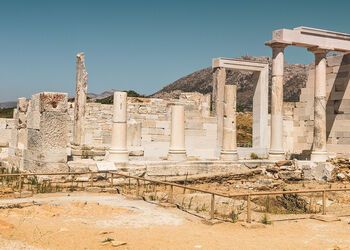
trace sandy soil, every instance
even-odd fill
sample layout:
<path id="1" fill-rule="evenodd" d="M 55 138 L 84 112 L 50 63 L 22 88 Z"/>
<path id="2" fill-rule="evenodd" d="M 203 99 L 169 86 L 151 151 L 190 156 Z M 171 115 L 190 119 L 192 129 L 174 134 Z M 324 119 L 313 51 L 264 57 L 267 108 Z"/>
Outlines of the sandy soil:
<path id="1" fill-rule="evenodd" d="M 42 194 L 31 198 L 15 199 L 0 199 L 0 205 L 18 203 L 23 204 L 23 208 L 0 209 L 0 249 L 350 249 L 350 217 L 343 217 L 341 221 L 327 223 L 314 220 L 282 221 L 267 225 L 262 228 L 248 228 L 242 227 L 241 223 L 220 223 L 212 225 L 205 223 L 199 218 L 173 208 L 165 208 L 138 200 L 131 200 L 119 195 L 101 194 L 74 193 L 70 194 Z M 110 242 L 113 238 L 115 244 L 125 241 L 126 245 L 115 247 Z"/>

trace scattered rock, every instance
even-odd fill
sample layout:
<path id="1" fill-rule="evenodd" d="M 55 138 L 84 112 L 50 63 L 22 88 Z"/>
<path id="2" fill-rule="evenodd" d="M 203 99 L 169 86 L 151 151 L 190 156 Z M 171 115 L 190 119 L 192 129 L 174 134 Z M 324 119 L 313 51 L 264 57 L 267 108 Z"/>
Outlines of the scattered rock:
<path id="1" fill-rule="evenodd" d="M 122 246 L 128 244 L 126 242 L 115 240 L 114 241 L 113 239 L 112 244 L 113 247 L 117 247 Z"/>
<path id="2" fill-rule="evenodd" d="M 283 180 L 297 181 L 302 180 L 302 172 L 299 170 L 291 171 L 287 171 L 283 170 L 278 173 L 278 177 Z"/>
<path id="3" fill-rule="evenodd" d="M 333 179 L 334 174 L 336 170 L 336 168 L 333 164 L 329 162 L 321 163 L 315 163 L 308 161 L 304 161 L 306 162 L 301 163 L 302 167 L 302 171 L 303 173 L 304 179 L 311 180 L 318 180 L 329 181 Z"/>
<path id="4" fill-rule="evenodd" d="M 343 173 L 338 173 L 336 176 L 337 180 L 343 181 L 347 179 L 347 176 Z"/>
<path id="5" fill-rule="evenodd" d="M 279 161 L 275 163 L 278 167 L 285 166 L 292 166 L 293 164 L 293 162 L 289 160 L 281 160 L 283 161 Z"/>

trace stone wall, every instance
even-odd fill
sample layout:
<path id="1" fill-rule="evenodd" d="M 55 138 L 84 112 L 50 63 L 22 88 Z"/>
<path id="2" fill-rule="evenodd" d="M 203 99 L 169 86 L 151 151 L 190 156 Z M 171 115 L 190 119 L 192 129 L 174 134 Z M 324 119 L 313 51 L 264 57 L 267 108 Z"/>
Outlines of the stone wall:
<path id="1" fill-rule="evenodd" d="M 8 158 L 10 147 L 13 147 L 15 135 L 14 136 L 15 130 L 15 119 L 1 118 L 0 119 L 0 160 L 4 160 Z"/>
<path id="2" fill-rule="evenodd" d="M 23 152 L 23 169 L 32 172 L 47 172 L 68 171 L 67 162 L 68 132 L 67 125 L 68 125 L 67 102 L 68 99 L 67 94 L 63 93 L 43 92 L 42 93 L 34 94 L 29 102 L 27 114 L 27 142 Z"/>
<path id="3" fill-rule="evenodd" d="M 170 140 L 170 105 L 178 103 L 185 105 L 186 125 L 185 129 L 186 141 L 186 146 L 189 156 L 208 158 L 214 158 L 216 153 L 216 118 L 210 117 L 208 111 L 210 104 L 206 103 L 211 99 L 198 93 L 182 93 L 179 99 L 166 100 L 153 98 L 136 98 L 132 97 L 128 98 L 128 144 L 129 148 L 142 146 L 144 153 L 145 159 L 154 159 L 167 156 Z M 84 125 L 84 144 L 99 148 L 104 148 L 109 147 L 111 142 L 113 105 L 109 105 L 96 103 L 88 103 L 86 109 L 86 115 Z M 72 140 L 73 103 L 68 112 L 70 114 L 71 120 L 69 127 L 70 133 L 70 137 Z M 140 136 L 141 143 L 137 142 L 138 133 Z M 140 134 L 136 131 L 141 128 Z"/>
<path id="4" fill-rule="evenodd" d="M 327 150 L 330 152 L 347 155 L 350 154 L 350 85 L 350 55 L 345 56 L 333 56 L 327 58 L 327 146 Z M 297 154 L 310 152 L 313 140 L 314 110 L 314 68 L 309 70 L 307 85 L 301 90 L 300 101 L 292 103 L 284 103 L 284 145 L 287 152 Z"/>

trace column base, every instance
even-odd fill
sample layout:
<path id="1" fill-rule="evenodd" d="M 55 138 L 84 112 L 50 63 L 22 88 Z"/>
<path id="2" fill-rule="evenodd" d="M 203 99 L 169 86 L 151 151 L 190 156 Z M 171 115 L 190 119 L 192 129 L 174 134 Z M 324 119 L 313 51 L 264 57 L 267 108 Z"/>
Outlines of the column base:
<path id="1" fill-rule="evenodd" d="M 220 159 L 224 161 L 237 161 L 238 159 L 238 155 L 236 150 L 222 150 L 220 154 Z"/>
<path id="2" fill-rule="evenodd" d="M 183 161 L 187 159 L 186 150 L 176 150 L 170 149 L 168 153 L 168 160 L 175 161 Z"/>
<path id="3" fill-rule="evenodd" d="M 269 151 L 269 160 L 276 161 L 285 160 L 286 158 L 285 153 L 282 151 L 273 150 Z"/>
<path id="4" fill-rule="evenodd" d="M 328 155 L 328 152 L 320 151 L 312 151 L 311 156 L 311 161 L 318 162 L 325 162 L 329 159 Z"/>
<path id="5" fill-rule="evenodd" d="M 126 150 L 115 150 L 111 149 L 110 151 L 109 149 L 109 154 L 107 158 L 108 160 L 108 161 L 120 163 L 123 162 L 128 162 L 129 160 L 129 152 Z"/>

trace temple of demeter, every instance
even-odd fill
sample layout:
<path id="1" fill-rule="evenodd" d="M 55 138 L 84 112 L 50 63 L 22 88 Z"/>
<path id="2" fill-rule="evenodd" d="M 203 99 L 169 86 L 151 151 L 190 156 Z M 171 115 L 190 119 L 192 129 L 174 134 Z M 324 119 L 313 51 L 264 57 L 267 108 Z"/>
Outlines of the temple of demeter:
<path id="1" fill-rule="evenodd" d="M 126 92 L 114 92 L 114 105 L 87 102 L 88 75 L 86 70 L 84 53 L 79 53 L 76 57 L 76 94 L 74 102 L 69 102 L 67 93 L 44 92 L 33 95 L 31 99 L 19 98 L 13 119 L 0 119 L 0 158 L 12 166 L 20 167 L 21 170 L 44 172 L 67 171 L 76 163 L 94 164 L 102 168 L 117 166 L 129 166 L 138 162 L 149 163 L 156 162 L 169 165 L 179 162 L 229 164 L 238 163 L 249 159 L 251 153 L 255 153 L 264 161 L 275 161 L 292 158 L 301 158 L 316 162 L 324 162 L 331 157 L 350 154 L 350 55 L 350 35 L 342 33 L 303 27 L 292 29 L 284 29 L 273 31 L 271 40 L 265 43 L 272 48 L 272 60 L 271 77 L 268 63 L 257 62 L 227 58 L 216 58 L 212 60 L 213 76 L 213 93 L 205 95 L 197 93 L 182 93 L 178 99 L 164 99 L 127 97 Z M 253 114 L 253 143 L 251 148 L 237 147 L 236 109 L 237 87 L 234 82 L 226 82 L 226 70 L 253 72 L 254 77 Z M 315 58 L 314 67 L 310 67 L 306 86 L 302 89 L 298 102 L 283 102 L 284 52 L 288 46 L 306 47 L 306 53 L 313 53 Z M 326 56 L 329 51 L 341 52 L 335 56 Z M 272 79 L 271 92 L 269 97 L 269 79 Z"/>

